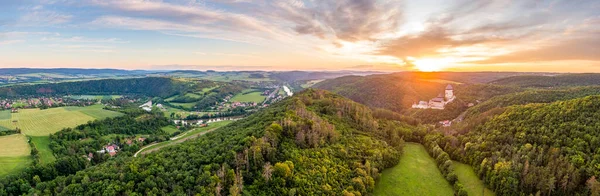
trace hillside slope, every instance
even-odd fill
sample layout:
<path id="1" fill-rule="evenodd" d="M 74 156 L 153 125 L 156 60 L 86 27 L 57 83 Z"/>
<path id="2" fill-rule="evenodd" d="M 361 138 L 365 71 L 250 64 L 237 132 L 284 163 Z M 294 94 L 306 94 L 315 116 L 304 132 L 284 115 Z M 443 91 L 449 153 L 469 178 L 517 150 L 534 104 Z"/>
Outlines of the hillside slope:
<path id="1" fill-rule="evenodd" d="M 340 195 L 350 193 L 365 195 L 373 190 L 376 179 L 382 170 L 398 163 L 403 144 L 402 133 L 411 134 L 411 127 L 402 123 L 374 119 L 369 108 L 325 91 L 317 90 L 307 90 L 248 117 L 199 138 L 166 148 L 144 157 L 117 159 L 82 171 L 75 174 L 43 182 L 26 182 L 35 184 L 35 193 L 73 195 L 94 192 L 100 194 L 161 194 L 240 195 Z M 17 188 L 6 187 L 10 194 L 20 194 Z M 19 186 L 17 182 L 10 186 Z"/>
<path id="2" fill-rule="evenodd" d="M 600 128 L 598 121 L 600 117 L 600 96 L 590 96 L 582 98 L 545 104 L 533 104 L 509 107 L 486 122 L 482 122 L 481 126 L 465 135 L 458 138 L 460 145 L 445 143 L 446 150 L 463 161 L 473 165 L 477 173 L 500 195 L 534 194 L 539 193 L 546 195 L 585 195 L 600 193 L 600 184 L 596 181 L 594 176 L 600 176 Z"/>
<path id="3" fill-rule="evenodd" d="M 548 88 L 554 87 L 577 86 L 583 86 L 600 85 L 600 74 L 594 74 L 591 73 L 587 74 L 571 74 L 551 76 L 516 76 L 512 77 L 504 78 L 490 82 L 490 84 L 505 85 L 511 85 L 523 87 Z"/>

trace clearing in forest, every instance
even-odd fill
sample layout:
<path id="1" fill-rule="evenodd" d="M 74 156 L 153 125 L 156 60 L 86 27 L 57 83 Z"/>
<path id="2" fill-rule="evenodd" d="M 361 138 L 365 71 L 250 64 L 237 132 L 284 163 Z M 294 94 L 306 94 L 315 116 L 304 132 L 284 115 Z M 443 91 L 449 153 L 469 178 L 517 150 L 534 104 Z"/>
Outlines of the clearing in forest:
<path id="1" fill-rule="evenodd" d="M 449 182 L 447 182 L 438 168 L 435 161 L 427 152 L 423 145 L 414 143 L 406 143 L 403 155 L 401 156 L 399 164 L 383 171 L 381 176 L 377 183 L 374 191 L 374 195 L 382 196 L 419 195 L 437 195 L 442 196 L 446 195 L 450 196 L 454 195 L 453 189 Z"/>
<path id="2" fill-rule="evenodd" d="M 49 146 L 50 142 L 50 140 L 49 136 L 31 136 L 31 139 L 38 151 L 40 158 L 40 163 L 43 164 L 50 163 L 57 159 L 54 156 L 52 151 Z"/>
<path id="3" fill-rule="evenodd" d="M 495 196 L 494 192 L 488 189 L 484 184 L 477 176 L 472 167 L 469 165 L 454 161 L 453 164 L 454 169 L 459 181 L 464 187 L 467 191 L 469 196 Z"/>

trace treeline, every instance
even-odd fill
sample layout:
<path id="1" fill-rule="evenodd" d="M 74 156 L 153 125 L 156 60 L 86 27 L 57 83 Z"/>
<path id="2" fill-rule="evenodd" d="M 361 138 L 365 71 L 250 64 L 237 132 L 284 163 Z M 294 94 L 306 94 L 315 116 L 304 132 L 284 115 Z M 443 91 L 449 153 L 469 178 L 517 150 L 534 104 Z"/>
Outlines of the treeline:
<path id="1" fill-rule="evenodd" d="M 119 94 L 132 94 L 162 97 L 170 97 L 184 90 L 189 87 L 183 82 L 175 81 L 169 78 L 151 77 L 145 78 L 117 79 L 109 79 L 71 82 L 67 82 L 48 84 L 26 85 L 22 85 L 0 88 L 0 97 L 40 96 L 41 95 L 69 95 L 73 94 L 77 95 L 86 94 L 96 95 Z"/>
<path id="2" fill-rule="evenodd" d="M 110 156 L 106 153 L 98 153 L 102 148 L 109 143 L 117 144 L 120 148 L 117 157 L 125 155 L 130 155 L 144 145 L 134 141 L 130 147 L 126 142 L 126 137 L 131 138 L 135 137 L 135 134 L 146 134 L 151 135 L 144 141 L 146 144 L 152 142 L 166 140 L 169 136 L 160 128 L 170 123 L 161 113 L 154 113 L 148 114 L 144 112 L 135 112 L 132 110 L 127 110 L 128 114 L 123 116 L 101 120 L 90 121 L 86 124 L 80 125 L 75 128 L 66 128 L 56 133 L 50 135 L 50 147 L 57 158 L 54 162 L 46 164 L 39 164 L 39 152 L 34 143 L 30 139 L 30 144 L 32 148 L 31 154 L 34 159 L 34 164 L 20 173 L 8 176 L 0 179 L 0 195 L 20 195 L 33 193 L 34 188 L 41 188 L 45 186 L 44 182 L 63 178 L 66 176 L 102 163 L 108 160 Z M 116 138 L 104 137 L 112 134 L 117 134 L 124 135 L 124 137 L 118 136 Z M 86 159 L 91 152 L 92 156 L 89 161 Z M 38 194 L 50 194 L 47 192 L 38 192 Z"/>
<path id="3" fill-rule="evenodd" d="M 307 91 L 273 105 L 250 116 L 197 139 L 168 147 L 140 158 L 124 158 L 112 159 L 102 164 L 70 175 L 40 182 L 35 184 L 35 190 L 28 190 L 33 194 L 47 194 L 74 195 L 92 192 L 99 194 L 116 195 L 120 194 L 133 195 L 173 194 L 180 195 L 365 195 L 372 191 L 381 171 L 398 163 L 405 137 L 408 141 L 425 136 L 426 130 L 416 128 L 398 121 L 376 119 L 369 108 L 324 91 L 307 90 Z"/>
<path id="4" fill-rule="evenodd" d="M 600 126 L 597 122 L 600 117 L 600 95 L 565 101 L 560 101 L 548 104 L 533 104 L 508 107 L 491 116 L 491 118 L 464 135 L 439 137 L 436 141 L 452 158 L 472 165 L 479 176 L 499 195 L 527 195 L 531 194 L 552 195 L 595 195 L 600 194 L 600 186 L 596 179 L 600 174 L 600 141 Z"/>
<path id="5" fill-rule="evenodd" d="M 546 88 L 558 87 L 581 86 L 585 86 L 600 85 L 600 74 L 592 73 L 587 73 L 585 74 L 565 74 L 553 76 L 517 76 L 505 78 L 490 82 L 491 84 L 506 85 L 511 85 L 523 87 Z"/>

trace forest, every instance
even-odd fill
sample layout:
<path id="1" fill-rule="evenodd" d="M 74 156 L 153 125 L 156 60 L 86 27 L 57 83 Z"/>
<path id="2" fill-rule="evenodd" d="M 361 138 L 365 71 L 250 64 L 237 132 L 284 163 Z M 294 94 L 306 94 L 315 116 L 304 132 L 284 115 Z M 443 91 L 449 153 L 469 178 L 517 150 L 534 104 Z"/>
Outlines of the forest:
<path id="1" fill-rule="evenodd" d="M 257 195 L 319 195 L 344 194 L 365 195 L 372 191 L 381 170 L 396 165 L 403 146 L 403 135 L 412 138 L 413 126 L 400 122 L 374 118 L 369 108 L 328 92 L 319 90 L 307 90 L 307 91 L 285 100 L 250 116 L 197 139 L 169 147 L 141 158 L 117 158 L 81 171 L 52 179 L 43 179 L 31 181 L 27 178 L 4 180 L 2 184 L 10 194 L 32 193 L 73 195 L 95 192 L 101 194 L 121 194 L 134 195 L 163 194 L 238 195 L 242 194 Z"/>
<path id="2" fill-rule="evenodd" d="M 590 96 L 581 98 L 544 104 L 533 104 L 512 106 L 504 109 L 465 134 L 456 136 L 439 136 L 433 140 L 449 153 L 452 159 L 459 160 L 472 165 L 483 180 L 499 195 L 520 195 L 524 194 L 561 195 L 593 195 L 600 194 L 600 190 L 596 178 L 600 173 L 600 145 L 600 135 L 597 120 L 600 116 L 600 96 Z"/>

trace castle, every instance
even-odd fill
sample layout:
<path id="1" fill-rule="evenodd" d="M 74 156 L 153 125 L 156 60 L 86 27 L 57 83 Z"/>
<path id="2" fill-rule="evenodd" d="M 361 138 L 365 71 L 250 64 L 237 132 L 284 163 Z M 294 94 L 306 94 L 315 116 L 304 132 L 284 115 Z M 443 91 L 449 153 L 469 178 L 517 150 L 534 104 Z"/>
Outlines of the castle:
<path id="1" fill-rule="evenodd" d="M 428 102 L 424 101 L 420 101 L 418 104 L 416 103 L 412 105 L 412 108 L 419 109 L 439 109 L 443 110 L 444 109 L 446 104 L 450 103 L 455 100 L 456 96 L 454 94 L 452 85 L 448 85 L 445 90 L 445 94 L 444 95 L 440 94 L 439 95 L 438 97 L 432 99 Z"/>

